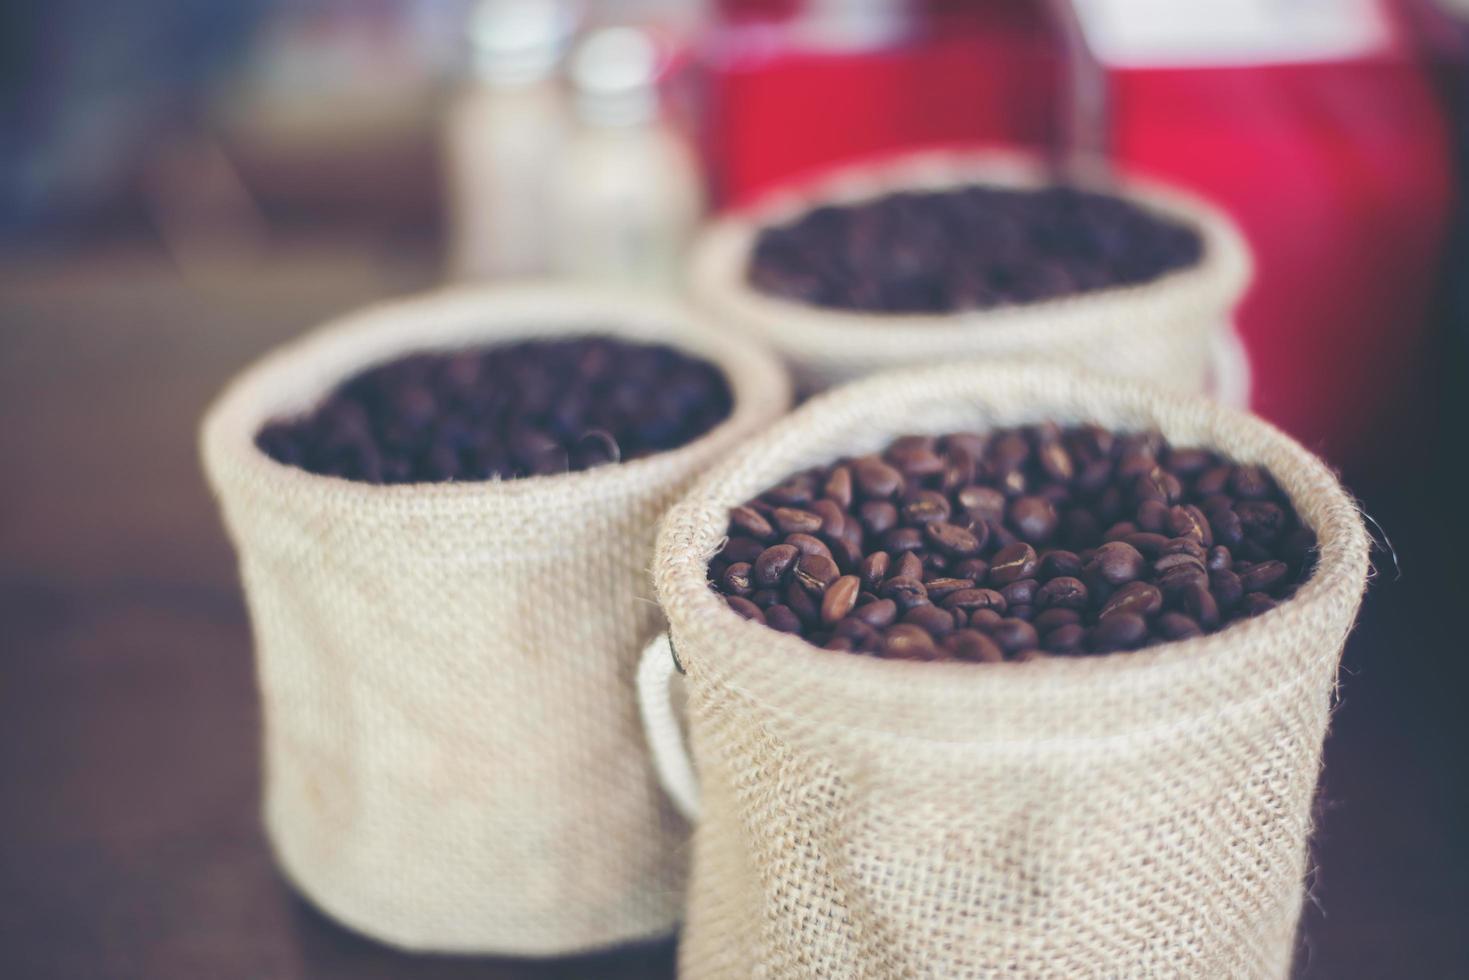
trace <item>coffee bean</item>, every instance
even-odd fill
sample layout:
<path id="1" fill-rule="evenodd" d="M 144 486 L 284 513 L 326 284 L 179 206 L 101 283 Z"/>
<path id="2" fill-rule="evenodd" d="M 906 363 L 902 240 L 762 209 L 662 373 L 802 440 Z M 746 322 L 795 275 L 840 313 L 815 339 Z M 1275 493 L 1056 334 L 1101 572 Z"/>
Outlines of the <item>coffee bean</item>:
<path id="1" fill-rule="evenodd" d="M 755 585 L 763 587 L 773 587 L 782 582 L 801 556 L 799 551 L 794 545 L 780 544 L 764 549 L 753 562 L 753 576 Z"/>
<path id="2" fill-rule="evenodd" d="M 793 580 L 814 596 L 820 597 L 839 576 L 840 572 L 834 561 L 819 555 L 802 555 L 796 563 Z"/>
<path id="3" fill-rule="evenodd" d="M 768 622 L 828 648 L 884 655 L 892 634 L 899 654 L 921 658 L 1026 660 L 1050 654 L 1104 653 L 1213 632 L 1289 597 L 1314 565 L 1315 538 L 1266 474 L 1244 475 L 1241 486 L 1264 497 L 1237 496 L 1233 468 L 1206 451 L 1186 456 L 1147 432 L 1102 438 L 1096 429 L 1064 429 L 1045 423 L 984 437 L 903 437 L 879 455 L 799 472 L 730 515 L 729 538 L 708 567 L 718 592 L 752 602 Z M 1083 489 L 1087 474 L 1099 460 L 1107 464 L 1102 483 Z M 926 647 L 908 628 L 916 628 L 931 639 Z"/>
<path id="4" fill-rule="evenodd" d="M 859 574 L 865 587 L 869 589 L 876 589 L 889 574 L 890 558 L 887 552 L 875 551 L 864 557 L 860 565 Z"/>
<path id="5" fill-rule="evenodd" d="M 776 536 L 775 530 L 767 519 L 758 512 L 747 506 L 741 506 L 731 509 L 730 514 L 731 528 L 758 541 L 765 542 L 773 542 Z"/>
<path id="6" fill-rule="evenodd" d="M 937 577 L 925 580 L 925 587 L 931 602 L 938 602 L 954 592 L 975 587 L 975 582 L 970 579 L 961 579 L 949 577 Z"/>
<path id="7" fill-rule="evenodd" d="M 904 485 L 903 477 L 899 471 L 875 457 L 865 457 L 852 463 L 853 473 L 857 488 L 863 497 L 869 500 L 885 500 L 900 493 Z"/>
<path id="8" fill-rule="evenodd" d="M 963 589 L 949 594 L 939 603 L 943 608 L 953 610 L 957 609 L 970 614 L 980 610 L 991 609 L 1002 612 L 1007 608 L 1007 603 L 1002 594 L 992 589 Z"/>
<path id="9" fill-rule="evenodd" d="M 918 626 L 906 623 L 900 623 L 890 627 L 885 631 L 883 641 L 883 656 L 894 659 L 919 660 L 935 660 L 938 652 L 930 633 Z"/>
<path id="10" fill-rule="evenodd" d="M 801 620 L 789 607 L 781 604 L 775 604 L 765 609 L 764 614 L 766 624 L 780 632 L 793 633 L 801 633 L 803 626 Z"/>
<path id="11" fill-rule="evenodd" d="M 1044 584 L 1038 591 L 1036 597 L 1036 605 L 1043 610 L 1055 607 L 1068 608 L 1080 610 L 1085 609 L 1088 599 L 1088 591 L 1086 585 L 1078 579 L 1066 575 L 1052 579 Z"/>
<path id="12" fill-rule="evenodd" d="M 1049 541 L 1056 531 L 1059 519 L 1053 505 L 1043 498 L 1031 496 L 1017 498 L 1010 506 L 1008 514 L 1010 526 L 1025 540 L 1033 544 L 1043 544 Z"/>
<path id="13" fill-rule="evenodd" d="M 762 623 L 766 622 L 765 615 L 761 608 L 748 599 L 738 596 L 726 596 L 726 602 L 733 611 L 744 619 Z"/>
<path id="14" fill-rule="evenodd" d="M 1066 624 L 1053 629 L 1043 634 L 1041 644 L 1044 650 L 1055 653 L 1070 653 L 1080 651 L 1086 636 L 1086 628 L 1079 624 Z"/>
<path id="15" fill-rule="evenodd" d="M 1094 550 L 1083 566 L 1085 574 L 1090 578 L 1099 580 L 1112 585 L 1120 585 L 1138 579 L 1147 568 L 1147 562 L 1139 551 L 1123 541 L 1114 541 L 1105 544 Z"/>
<path id="16" fill-rule="evenodd" d="M 1160 635 L 1170 640 L 1180 640 L 1204 635 L 1203 630 L 1199 624 L 1190 617 L 1184 614 L 1176 612 L 1165 612 L 1158 617 L 1157 626 Z"/>
<path id="17" fill-rule="evenodd" d="M 893 577 L 909 578 L 922 581 L 924 574 L 924 568 L 922 560 L 915 554 L 910 551 L 901 554 L 891 573 Z"/>
<path id="18" fill-rule="evenodd" d="M 1229 488 L 1235 497 L 1247 500 L 1257 500 L 1267 498 L 1272 493 L 1272 482 L 1261 468 L 1254 466 L 1236 466 L 1229 480 Z"/>
<path id="19" fill-rule="evenodd" d="M 976 533 L 959 526 L 942 521 L 936 521 L 925 526 L 925 532 L 928 540 L 947 554 L 962 558 L 976 555 L 983 548 L 984 538 L 980 536 L 987 528 L 983 522 L 976 523 Z"/>
<path id="20" fill-rule="evenodd" d="M 1289 570 L 1285 563 L 1278 560 L 1270 560 L 1254 565 L 1239 575 L 1239 582 L 1245 592 L 1265 592 L 1271 590 L 1287 576 Z"/>
<path id="21" fill-rule="evenodd" d="M 922 582 L 916 578 L 902 577 L 894 577 L 884 582 L 879 590 L 880 597 L 894 600 L 900 609 L 905 612 L 913 607 L 930 603 L 925 587 Z"/>
<path id="22" fill-rule="evenodd" d="M 1033 605 L 1040 584 L 1034 579 L 1020 579 L 1005 586 L 1000 590 L 1006 601 L 1008 606 L 1013 610 L 1019 607 Z"/>
<path id="23" fill-rule="evenodd" d="M 1039 578 L 1044 581 L 1059 577 L 1080 577 L 1082 570 L 1082 563 L 1080 559 L 1074 552 L 1063 550 L 1047 551 L 1040 559 L 1039 566 Z"/>
<path id="24" fill-rule="evenodd" d="M 1012 655 L 1022 650 L 1034 648 L 1040 645 L 1039 635 L 1033 625 L 1019 618 L 1010 617 L 1002 619 L 988 628 L 988 634 L 997 642 L 1005 652 Z"/>
<path id="25" fill-rule="evenodd" d="M 802 533 L 792 533 L 785 538 L 784 543 L 794 546 L 804 555 L 817 555 L 836 561 L 829 547 L 822 541 L 808 534 Z"/>
<path id="26" fill-rule="evenodd" d="M 1111 595 L 1099 612 L 1099 619 L 1118 614 L 1131 614 L 1146 617 L 1156 614 L 1163 608 L 1163 595 L 1155 585 L 1143 582 L 1134 582 L 1124 585 Z"/>
<path id="27" fill-rule="evenodd" d="M 1009 546 L 997 552 L 991 560 L 990 571 L 990 581 L 998 586 L 1003 586 L 1021 579 L 1032 578 L 1038 572 L 1039 562 L 1035 549 L 1031 545 L 1021 542 Z"/>
<path id="28" fill-rule="evenodd" d="M 828 624 L 832 624 L 846 617 L 855 607 L 860 589 L 860 579 L 854 575 L 847 575 L 839 578 L 826 589 L 821 603 L 821 620 Z"/>
<path id="29" fill-rule="evenodd" d="M 1091 646 L 1099 652 L 1110 652 L 1137 648 L 1147 636 L 1147 623 L 1141 616 L 1131 613 L 1118 613 L 1100 620 L 1090 631 Z"/>
<path id="30" fill-rule="evenodd" d="M 729 595 L 748 597 L 754 589 L 752 578 L 752 565 L 743 562 L 729 565 L 721 579 L 722 590 Z"/>
<path id="31" fill-rule="evenodd" d="M 892 599 L 879 599 L 856 607 L 851 615 L 870 626 L 879 629 L 887 627 L 897 620 L 898 606 Z"/>
<path id="32" fill-rule="evenodd" d="M 1003 651 L 996 642 L 984 634 L 972 629 L 961 629 L 945 638 L 943 648 L 956 659 L 973 662 L 998 663 L 1004 660 Z"/>

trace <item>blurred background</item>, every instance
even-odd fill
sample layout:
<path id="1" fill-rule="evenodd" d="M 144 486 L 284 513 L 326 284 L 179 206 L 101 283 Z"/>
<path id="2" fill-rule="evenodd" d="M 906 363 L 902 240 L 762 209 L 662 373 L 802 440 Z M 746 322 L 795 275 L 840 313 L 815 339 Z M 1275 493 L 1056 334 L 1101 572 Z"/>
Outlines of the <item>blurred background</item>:
<path id="1" fill-rule="evenodd" d="M 257 824 L 257 721 L 247 627 L 231 556 L 198 472 L 193 432 L 207 400 L 250 358 L 333 314 L 381 297 L 455 280 L 556 274 L 675 290 L 687 240 L 703 219 L 828 166 L 914 148 L 1006 143 L 1064 160 L 1080 150 L 1196 190 L 1222 204 L 1246 231 L 1258 271 L 1237 321 L 1252 367 L 1251 406 L 1338 466 L 1380 528 L 1379 571 L 1351 646 L 1327 766 L 1301 974 L 1312 977 L 1459 976 L 1469 973 L 1465 681 L 1461 593 L 1469 578 L 1464 495 L 1469 342 L 1469 4 L 1461 0 L 353 0 L 21 2 L 0 6 L 0 676 L 0 974 L 8 976 L 671 976 L 668 944 L 591 961 L 538 965 L 400 957 L 340 930 L 292 896 L 273 871 Z"/>

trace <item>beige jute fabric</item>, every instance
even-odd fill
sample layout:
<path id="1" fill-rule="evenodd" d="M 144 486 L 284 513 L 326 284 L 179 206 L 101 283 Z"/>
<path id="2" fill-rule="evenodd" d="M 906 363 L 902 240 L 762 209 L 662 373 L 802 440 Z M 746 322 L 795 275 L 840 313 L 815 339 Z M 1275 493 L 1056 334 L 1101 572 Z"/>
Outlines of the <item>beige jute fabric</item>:
<path id="1" fill-rule="evenodd" d="M 1201 262 L 1145 284 L 1099 290 L 1075 296 L 987 310 L 941 315 L 897 315 L 825 309 L 761 293 L 746 281 L 751 252 L 761 228 L 784 223 L 819 205 L 857 202 L 900 191 L 975 185 L 1036 188 L 1051 180 L 1041 163 L 1020 155 L 995 151 L 919 153 L 844 169 L 775 195 L 713 223 L 697 241 L 688 274 L 693 301 L 731 327 L 759 337 L 788 359 L 800 390 L 813 391 L 898 365 L 948 363 L 957 358 L 1029 358 L 1072 364 L 1102 373 L 1145 379 L 1191 393 L 1208 387 L 1211 340 L 1232 327 L 1232 311 L 1251 278 L 1251 258 L 1246 243 L 1229 217 L 1195 196 L 1167 186 L 1127 176 L 1078 182 L 1121 196 L 1150 211 L 1195 229 L 1205 243 Z"/>
<path id="2" fill-rule="evenodd" d="M 691 743 L 703 799 L 679 963 L 686 978 L 991 978 L 1284 977 L 1290 968 L 1307 864 L 1313 800 L 1340 652 L 1358 608 L 1368 570 L 1368 540 L 1353 503 L 1321 462 L 1268 424 L 1197 398 L 1055 368 L 975 365 L 896 372 L 820 396 L 744 447 L 672 508 L 660 533 L 654 576 L 687 683 Z M 727 510 L 801 468 L 878 450 L 899 434 L 988 429 L 1043 419 L 1095 422 L 1121 431 L 1156 427 L 1176 444 L 1206 446 L 1269 469 L 1320 539 L 1319 567 L 1290 603 L 1211 636 L 1118 655 L 997 665 L 897 662 L 824 651 L 736 616 L 705 583 L 705 566 L 725 534 Z"/>
<path id="3" fill-rule="evenodd" d="M 774 356 L 708 328 L 685 310 L 613 294 L 544 286 L 450 292 L 376 307 L 347 317 L 268 356 L 237 379 L 209 411 L 201 435 L 205 464 L 238 554 L 253 626 L 264 719 L 265 820 L 278 860 L 293 884 L 333 917 L 375 938 L 410 949 L 542 955 L 599 947 L 673 930 L 682 900 L 687 827 L 662 799 L 648 765 L 632 691 L 637 654 L 662 623 L 648 574 L 656 519 L 693 477 L 788 408 L 789 383 Z M 510 481 L 379 487 L 323 477 L 273 463 L 253 446 L 253 436 L 267 419 L 306 410 L 348 375 L 407 352 L 589 333 L 673 344 L 721 366 L 735 394 L 732 416 L 693 444 L 652 457 L 575 474 Z"/>

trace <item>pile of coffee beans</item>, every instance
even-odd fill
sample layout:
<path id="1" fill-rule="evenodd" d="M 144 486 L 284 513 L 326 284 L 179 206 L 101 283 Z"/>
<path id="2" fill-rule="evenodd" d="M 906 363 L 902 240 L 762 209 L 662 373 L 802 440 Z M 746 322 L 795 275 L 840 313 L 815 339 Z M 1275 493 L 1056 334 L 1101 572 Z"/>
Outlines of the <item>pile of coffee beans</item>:
<path id="1" fill-rule="evenodd" d="M 897 439 L 883 452 L 801 472 L 731 512 L 727 542 L 709 566 L 710 581 L 739 615 L 828 648 L 896 659 L 995 661 L 1122 651 L 1213 632 L 1237 620 L 1261 614 L 1291 596 L 1314 566 L 1315 538 L 1268 474 L 1257 466 L 1236 465 L 1207 450 L 1170 447 L 1157 432 L 1116 435 L 1098 427 L 1045 426 Z"/>
<path id="2" fill-rule="evenodd" d="M 490 348 L 414 355 L 369 369 L 345 382 L 308 415 L 269 423 L 257 436 L 257 446 L 274 460 L 315 473 L 377 484 L 503 479 L 577 471 L 675 448 L 696 439 L 730 415 L 732 396 L 725 377 L 715 366 L 666 346 L 632 343 L 601 336 L 530 342 Z"/>
<path id="3" fill-rule="evenodd" d="M 811 305 L 846 310 L 892 313 L 944 313 L 1039 301 L 1114 286 L 1143 283 L 1199 261 L 1203 245 L 1193 229 L 1162 218 L 1120 198 L 1064 186 L 1022 190 L 975 186 L 942 191 L 898 193 L 850 206 L 821 206 L 784 225 L 766 228 L 758 235 L 748 272 L 750 284 L 761 292 Z"/>

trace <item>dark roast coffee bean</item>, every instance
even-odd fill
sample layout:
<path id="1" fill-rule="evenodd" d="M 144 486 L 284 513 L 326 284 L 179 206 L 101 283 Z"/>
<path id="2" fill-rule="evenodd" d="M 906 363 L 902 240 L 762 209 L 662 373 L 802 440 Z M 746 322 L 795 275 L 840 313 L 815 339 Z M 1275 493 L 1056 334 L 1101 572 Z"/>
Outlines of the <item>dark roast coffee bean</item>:
<path id="1" fill-rule="evenodd" d="M 1084 571 L 1087 576 L 1113 585 L 1120 585 L 1138 579 L 1147 568 L 1147 562 L 1139 551 L 1123 541 L 1114 541 L 1102 545 L 1093 551 L 1090 558 L 1084 563 Z"/>
<path id="2" fill-rule="evenodd" d="M 727 597 L 749 600 L 771 625 L 794 631 L 819 646 L 881 656 L 891 643 L 901 656 L 979 660 L 1102 653 L 1210 633 L 1289 597 L 1314 566 L 1315 538 L 1267 474 L 1230 466 L 1204 450 L 1189 456 L 1147 432 L 1114 437 L 1094 428 L 1066 429 L 1044 423 L 991 435 L 905 436 L 879 454 L 803 471 L 730 514 L 729 539 L 709 565 L 710 581 Z M 1097 462 L 1106 463 L 1100 484 L 1082 486 Z M 913 637 L 912 627 L 930 637 L 929 645 Z M 342 426 L 361 426 L 347 413 Z"/>
<path id="3" fill-rule="evenodd" d="M 563 474 L 643 457 L 693 441 L 728 416 L 731 400 L 728 384 L 716 367 L 667 347 L 596 337 L 520 342 L 493 348 L 411 355 L 366 370 L 342 383 L 309 414 L 268 423 L 257 436 L 257 446 L 278 462 L 319 473 L 372 484 L 506 479 Z"/>
<path id="4" fill-rule="evenodd" d="M 1235 497 L 1250 500 L 1256 500 L 1268 497 L 1272 490 L 1272 482 L 1261 468 L 1253 466 L 1236 466 L 1229 480 L 1229 489 Z"/>
<path id="5" fill-rule="evenodd" d="M 894 659 L 919 660 L 932 660 L 937 658 L 938 652 L 932 637 L 927 631 L 916 625 L 905 623 L 899 623 L 888 628 L 883 635 L 883 656 Z"/>
<path id="6" fill-rule="evenodd" d="M 721 579 L 724 592 L 728 595 L 747 597 L 753 592 L 752 567 L 749 563 L 742 562 L 729 565 Z"/>
<path id="7" fill-rule="evenodd" d="M 737 596 L 727 596 L 726 601 L 730 608 L 743 618 L 762 623 L 766 622 L 764 612 L 753 602 L 748 599 Z"/>
<path id="8" fill-rule="evenodd" d="M 1062 575 L 1047 582 L 1037 592 L 1036 605 L 1043 610 L 1055 607 L 1068 608 L 1080 610 L 1087 606 L 1088 592 L 1086 585 L 1078 579 Z"/>
<path id="9" fill-rule="evenodd" d="M 803 626 L 801 620 L 789 607 L 781 604 L 775 604 L 764 610 L 766 624 L 779 631 L 789 633 L 801 633 Z"/>
<path id="10" fill-rule="evenodd" d="M 1031 545 L 1021 542 L 1009 546 L 999 551 L 992 557 L 990 567 L 990 581 L 997 586 L 1003 586 L 1018 580 L 1032 578 L 1038 572 L 1039 562 L 1035 549 Z"/>
<path id="11" fill-rule="evenodd" d="M 821 606 L 821 620 L 828 624 L 833 624 L 847 616 L 855 607 L 860 589 L 860 579 L 854 575 L 847 575 L 839 578 L 826 589 Z"/>
<path id="12" fill-rule="evenodd" d="M 753 562 L 753 573 L 754 583 L 761 587 L 773 587 L 782 582 L 801 556 L 799 550 L 792 544 L 778 544 L 763 550 Z"/>
<path id="13" fill-rule="evenodd" d="M 1090 631 L 1091 647 L 1099 652 L 1109 652 L 1134 649 L 1143 642 L 1147 634 L 1147 623 L 1141 616 L 1131 613 L 1119 613 L 1100 620 Z"/>

